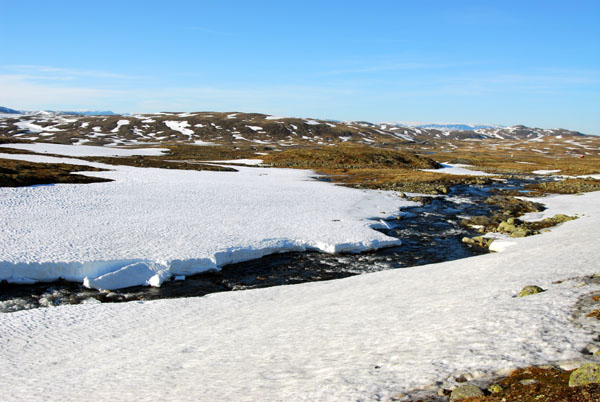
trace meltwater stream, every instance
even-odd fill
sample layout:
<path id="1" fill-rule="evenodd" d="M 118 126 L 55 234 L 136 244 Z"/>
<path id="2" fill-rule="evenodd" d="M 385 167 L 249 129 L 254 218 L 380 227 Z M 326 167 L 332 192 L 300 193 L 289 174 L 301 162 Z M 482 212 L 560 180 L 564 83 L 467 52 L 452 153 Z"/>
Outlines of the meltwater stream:
<path id="1" fill-rule="evenodd" d="M 403 215 L 386 221 L 388 229 L 380 230 L 385 234 L 402 239 L 402 245 L 360 254 L 346 254 L 332 255 L 315 252 L 294 252 L 271 255 L 256 260 L 224 266 L 219 272 L 210 272 L 188 277 L 184 280 L 165 282 L 160 288 L 146 287 L 135 287 L 111 291 L 99 291 L 88 289 L 77 283 L 62 281 L 29 285 L 19 285 L 0 283 L 0 312 L 9 312 L 27 309 L 68 304 L 114 302 L 182 297 L 200 296 L 216 292 L 264 287 L 341 278 L 353 275 L 390 269 L 402 268 L 458 259 L 486 253 L 486 249 L 466 245 L 461 241 L 463 237 L 477 235 L 476 231 L 459 225 L 462 219 L 473 216 L 490 215 L 498 207 L 486 204 L 484 200 L 502 189 L 520 189 L 524 181 L 516 179 L 477 186 L 459 185 L 453 187 L 447 196 L 424 197 L 425 201 L 421 206 L 402 208 Z"/>

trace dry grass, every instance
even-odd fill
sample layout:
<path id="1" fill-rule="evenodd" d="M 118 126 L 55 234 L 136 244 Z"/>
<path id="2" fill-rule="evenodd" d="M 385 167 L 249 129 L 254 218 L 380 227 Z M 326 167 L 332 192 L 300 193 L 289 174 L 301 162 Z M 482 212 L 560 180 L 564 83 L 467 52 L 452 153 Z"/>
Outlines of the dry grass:
<path id="1" fill-rule="evenodd" d="M 560 170 L 560 174 L 575 176 L 600 173 L 600 153 L 594 149 L 600 149 L 600 137 L 587 137 L 578 141 L 587 148 L 579 147 L 575 150 L 573 144 L 564 139 L 548 138 L 538 142 L 518 141 L 505 140 L 501 141 L 488 140 L 475 142 L 471 141 L 450 141 L 436 142 L 428 145 L 416 144 L 404 147 L 419 152 L 427 151 L 428 155 L 441 162 L 453 162 L 470 164 L 479 169 L 494 173 L 506 174 L 517 173 L 528 173 L 538 170 Z"/>
<path id="2" fill-rule="evenodd" d="M 112 180 L 102 178 L 80 175 L 82 174 L 70 174 L 74 172 L 93 171 L 105 171 L 105 170 L 92 167 L 66 164 L 58 164 L 36 163 L 14 160 L 0 159 L 0 187 L 17 187 L 44 184 L 63 183 L 82 183 L 107 182 Z"/>
<path id="3" fill-rule="evenodd" d="M 308 169 L 314 169 L 320 174 L 328 175 L 332 180 L 348 186 L 364 188 L 393 190 L 407 192 L 417 192 L 433 194 L 442 194 L 447 192 L 450 186 L 462 183 L 480 183 L 487 180 L 470 176 L 455 176 L 423 171 L 419 169 L 431 169 L 441 167 L 438 163 L 429 157 L 417 155 L 411 152 L 367 146 L 342 145 L 334 147 L 312 148 L 298 148 L 270 154 L 264 157 L 265 162 L 277 167 Z"/>
<path id="4" fill-rule="evenodd" d="M 438 163 L 428 157 L 420 156 L 410 152 L 356 145 L 340 145 L 334 147 L 310 148 L 298 148 L 270 154 L 264 158 L 265 162 L 277 167 L 286 167 L 320 169 L 340 169 L 345 170 L 368 169 L 428 169 L 440 167 Z"/>

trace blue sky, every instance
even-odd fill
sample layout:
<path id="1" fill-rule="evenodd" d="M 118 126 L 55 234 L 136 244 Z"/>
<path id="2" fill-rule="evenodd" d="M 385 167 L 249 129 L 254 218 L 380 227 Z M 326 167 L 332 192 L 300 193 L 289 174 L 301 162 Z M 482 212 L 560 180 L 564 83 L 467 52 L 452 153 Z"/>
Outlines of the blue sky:
<path id="1" fill-rule="evenodd" d="M 190 111 L 240 111 L 344 120 L 456 122 L 519 124 L 548 128 L 562 127 L 600 135 L 600 1 L 426 1 L 192 1 L 36 1 L 20 2 L 0 0 L 0 105 L 22 109 L 97 109 L 121 112 Z"/>

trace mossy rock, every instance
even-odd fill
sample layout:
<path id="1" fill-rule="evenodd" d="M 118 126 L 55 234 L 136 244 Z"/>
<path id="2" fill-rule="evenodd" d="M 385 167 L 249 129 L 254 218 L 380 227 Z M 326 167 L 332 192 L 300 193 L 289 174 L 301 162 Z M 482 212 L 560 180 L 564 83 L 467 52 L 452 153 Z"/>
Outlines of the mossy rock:
<path id="1" fill-rule="evenodd" d="M 523 297 L 528 296 L 539 293 L 544 292 L 545 290 L 538 286 L 532 285 L 530 285 L 525 287 L 519 292 L 518 297 Z"/>
<path id="2" fill-rule="evenodd" d="M 569 381 L 569 386 L 572 387 L 587 385 L 587 384 L 600 383 L 600 364 L 596 363 L 588 363 L 573 371 L 570 376 Z"/>
<path id="3" fill-rule="evenodd" d="M 450 401 L 457 401 L 465 398 L 472 397 L 484 396 L 483 391 L 478 387 L 474 385 L 469 384 L 467 385 L 463 385 L 453 390 L 450 396 Z"/>
<path id="4" fill-rule="evenodd" d="M 562 223 L 576 219 L 578 218 L 574 216 L 569 216 L 562 214 L 556 214 L 550 219 L 556 224 Z"/>
<path id="5" fill-rule="evenodd" d="M 500 232 L 506 232 L 511 233 L 517 230 L 516 226 L 505 221 L 502 221 L 497 228 L 497 231 Z"/>
<path id="6" fill-rule="evenodd" d="M 518 227 L 513 231 L 511 232 L 510 237 L 513 238 L 519 238 L 529 236 L 533 234 L 532 231 L 529 230 L 525 228 Z"/>

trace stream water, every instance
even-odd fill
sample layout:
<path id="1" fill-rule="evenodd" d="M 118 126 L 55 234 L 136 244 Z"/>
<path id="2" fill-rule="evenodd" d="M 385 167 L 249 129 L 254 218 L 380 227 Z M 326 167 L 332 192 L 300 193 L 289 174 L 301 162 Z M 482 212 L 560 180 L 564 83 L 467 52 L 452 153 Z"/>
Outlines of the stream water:
<path id="1" fill-rule="evenodd" d="M 415 266 L 469 257 L 488 252 L 487 249 L 462 244 L 462 237 L 478 235 L 474 230 L 460 225 L 462 219 L 473 216 L 490 214 L 498 207 L 486 204 L 485 199 L 501 190 L 519 190 L 526 179 L 515 179 L 478 186 L 457 185 L 451 188 L 447 196 L 432 197 L 419 206 L 404 208 L 400 217 L 387 220 L 388 229 L 377 229 L 384 233 L 402 240 L 403 245 L 360 254 L 346 254 L 332 255 L 315 252 L 294 252 L 271 255 L 256 260 L 224 266 L 219 272 L 209 272 L 164 283 L 160 288 L 146 287 L 135 287 L 111 291 L 99 291 L 88 289 L 77 283 L 62 281 L 29 285 L 19 285 L 0 283 L 0 312 L 7 312 L 66 304 L 116 302 L 197 296 L 202 296 L 210 293 L 299 283 L 304 282 L 336 279 L 364 273 Z"/>

